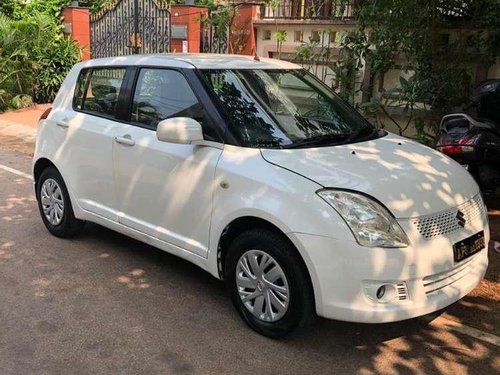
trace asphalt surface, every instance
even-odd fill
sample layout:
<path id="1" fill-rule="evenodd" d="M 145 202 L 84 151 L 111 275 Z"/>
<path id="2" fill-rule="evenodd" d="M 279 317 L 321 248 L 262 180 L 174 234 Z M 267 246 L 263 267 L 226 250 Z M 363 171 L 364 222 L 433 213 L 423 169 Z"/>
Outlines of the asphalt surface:
<path id="1" fill-rule="evenodd" d="M 0 169 L 0 374 L 334 374 L 494 374 L 500 372 L 500 347 L 433 323 L 429 324 L 431 317 L 384 325 L 364 325 L 321 320 L 309 330 L 280 341 L 274 341 L 260 336 L 247 328 L 234 311 L 224 289 L 224 285 L 196 267 L 175 257 L 96 225 L 89 225 L 82 236 L 73 240 L 63 240 L 53 237 L 46 231 L 38 214 L 30 180 Z M 0 149 L 0 164 L 29 173 L 31 160 L 26 155 Z"/>

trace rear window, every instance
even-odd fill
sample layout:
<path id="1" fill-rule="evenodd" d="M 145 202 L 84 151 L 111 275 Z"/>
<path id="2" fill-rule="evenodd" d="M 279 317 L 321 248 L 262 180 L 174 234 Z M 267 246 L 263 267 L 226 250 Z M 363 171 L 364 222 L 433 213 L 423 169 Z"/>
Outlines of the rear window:
<path id="1" fill-rule="evenodd" d="M 81 71 L 75 91 L 74 108 L 85 112 L 94 113 L 108 117 L 115 117 L 118 98 L 125 74 L 125 68 L 94 68 Z"/>

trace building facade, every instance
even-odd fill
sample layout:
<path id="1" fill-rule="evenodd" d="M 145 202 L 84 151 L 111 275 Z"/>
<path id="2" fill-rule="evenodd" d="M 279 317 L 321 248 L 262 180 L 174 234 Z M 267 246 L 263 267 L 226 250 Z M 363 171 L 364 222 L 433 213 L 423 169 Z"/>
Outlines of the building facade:
<path id="1" fill-rule="evenodd" d="M 312 52 L 317 52 L 321 49 L 329 48 L 330 53 L 329 62 L 318 62 L 314 67 L 309 66 L 315 74 L 329 85 L 333 84 L 334 76 L 331 66 L 331 62 L 336 60 L 338 56 L 340 43 L 344 34 L 356 28 L 356 0 L 341 2 L 333 0 L 324 1 L 304 0 L 283 0 L 275 8 L 268 4 L 258 7 L 257 15 L 253 22 L 256 40 L 256 52 L 260 56 L 297 61 L 296 54 L 299 48 L 305 44 L 309 45 Z"/>

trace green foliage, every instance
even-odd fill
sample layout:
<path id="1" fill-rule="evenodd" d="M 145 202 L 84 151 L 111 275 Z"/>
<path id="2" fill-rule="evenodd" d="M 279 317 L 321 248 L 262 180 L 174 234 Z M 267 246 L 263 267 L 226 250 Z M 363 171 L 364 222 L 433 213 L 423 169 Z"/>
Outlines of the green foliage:
<path id="1" fill-rule="evenodd" d="M 217 7 L 217 1 L 215 0 L 195 0 L 195 5 L 200 6 L 206 7 L 210 10 L 215 10 Z M 184 0 L 179 0 L 183 2 L 184 4 Z"/>
<path id="2" fill-rule="evenodd" d="M 229 52 L 233 53 L 241 51 L 244 47 L 243 41 L 247 35 L 246 31 L 235 27 L 234 23 L 238 7 L 245 4 L 237 0 L 230 0 L 221 4 L 216 0 L 199 0 L 195 1 L 195 5 L 206 6 L 209 10 L 209 17 L 201 19 L 204 26 L 212 26 L 215 33 L 213 41 L 222 41 L 228 32 L 232 32 L 232 37 L 229 41 Z"/>
<path id="3" fill-rule="evenodd" d="M 20 9 L 22 5 L 23 4 L 18 1 L 20 0 L 2 0 L 0 3 L 0 13 L 1 13 L 9 17 L 14 17 L 14 16 Z"/>
<path id="4" fill-rule="evenodd" d="M 50 17 L 57 21 L 58 21 L 61 15 L 62 9 L 70 3 L 70 0 L 31 0 L 25 3 L 16 14 L 17 19 L 25 19 L 36 16 L 42 14 L 46 16 Z"/>
<path id="5" fill-rule="evenodd" d="M 276 39 L 279 43 L 282 43 L 286 41 L 287 39 L 287 35 L 286 31 L 279 31 L 274 34 L 274 35 Z"/>
<path id="6" fill-rule="evenodd" d="M 276 11 L 281 4 L 282 2 L 282 0 L 268 0 L 264 2 L 274 11 Z"/>
<path id="7" fill-rule="evenodd" d="M 29 105 L 34 101 L 39 102 L 47 102 L 53 99 L 62 81 L 69 70 L 79 60 L 80 51 L 74 42 L 67 39 L 62 35 L 60 23 L 55 20 L 53 14 L 34 13 L 32 16 L 14 20 L 0 13 L 0 112 L 9 108 L 17 108 Z"/>
<path id="8" fill-rule="evenodd" d="M 408 78 L 400 77 L 400 84 L 398 88 L 389 89 L 385 91 L 379 96 L 374 96 L 368 101 L 360 104 L 360 108 L 364 109 L 368 114 L 375 118 L 376 123 L 380 128 L 384 128 L 384 119 L 387 119 L 393 123 L 398 130 L 399 135 L 404 135 L 408 129 L 417 118 L 416 115 L 419 105 L 420 96 L 418 90 L 419 86 L 414 76 Z M 389 112 L 388 108 L 395 109 L 397 108 L 401 114 L 405 116 L 405 122 L 401 123 L 395 120 Z M 421 118 L 417 121 L 422 124 Z M 422 133 L 423 136 L 423 128 Z"/>
<path id="9" fill-rule="evenodd" d="M 335 56 L 327 41 L 330 30 L 324 30 L 319 41 L 310 39 L 308 42 L 303 42 L 295 51 L 294 61 L 301 64 L 311 72 L 317 74 L 319 66 L 327 66 L 334 72 L 333 87 L 342 98 L 354 104 L 356 94 L 358 93 L 362 70 L 364 66 L 366 35 L 359 31 L 355 31 L 346 33 L 341 37 L 338 56 Z M 319 77 L 323 82 L 327 80 L 328 74 L 326 69 L 322 69 L 323 75 Z"/>
<path id="10" fill-rule="evenodd" d="M 3 0 L 0 4 L 0 13 L 2 13 L 13 19 L 22 19 L 39 14 L 44 14 L 58 20 L 60 19 L 61 11 L 62 9 L 70 4 L 72 0 L 31 0 L 27 1 L 19 0 Z M 79 6 L 89 8 L 90 12 L 94 13 L 98 12 L 107 6 L 111 6 L 116 3 L 116 0 L 79 0 Z M 169 1 L 163 0 L 156 0 L 160 3 L 174 3 L 177 1 L 181 4 L 181 0 L 173 0 Z"/>
<path id="11" fill-rule="evenodd" d="M 28 107 L 33 105 L 33 101 L 31 96 L 23 94 L 21 94 L 13 97 L 10 102 L 12 107 L 12 108 L 17 109 Z"/>
<path id="12" fill-rule="evenodd" d="M 52 101 L 68 72 L 70 68 L 80 60 L 80 52 L 79 48 L 72 40 L 65 38 L 61 38 L 58 42 L 53 44 L 51 48 L 45 49 L 39 54 L 37 63 L 39 68 L 35 78 L 34 95 L 35 102 L 45 102 Z"/>
<path id="13" fill-rule="evenodd" d="M 360 80 L 360 74 L 363 69 L 367 51 L 365 47 L 367 43 L 367 38 L 365 33 L 358 31 L 353 31 L 344 34 L 341 39 L 340 48 L 339 59 L 335 61 L 332 68 L 336 76 L 337 84 L 337 89 L 341 97 L 354 104 L 356 94 L 358 93 Z"/>
<path id="14" fill-rule="evenodd" d="M 300 64 L 310 72 L 318 76 L 322 81 L 326 81 L 328 77 L 326 69 L 321 71 L 324 73 L 320 76 L 317 68 L 322 65 L 333 68 L 332 54 L 330 49 L 323 46 L 320 41 L 316 41 L 310 38 L 309 41 L 302 42 L 300 46 L 296 48 L 295 55 L 293 59 L 294 62 Z M 331 88 L 335 89 L 338 87 L 333 87 Z"/>
<path id="15" fill-rule="evenodd" d="M 500 55 L 500 0 L 423 0 L 419 1 L 397 0 L 367 0 L 358 2 L 357 13 L 358 29 L 343 34 L 340 43 L 338 56 L 334 55 L 330 45 L 322 40 L 305 42 L 297 49 L 295 58 L 313 71 L 324 64 L 334 71 L 334 87 L 344 99 L 354 102 L 361 89 L 368 89 L 364 94 L 369 96 L 377 78 L 391 69 L 402 69 L 408 79 L 401 79 L 400 87 L 382 92 L 360 106 L 381 125 L 384 120 L 389 120 L 403 133 L 413 125 L 417 131 L 417 137 L 428 142 L 437 129 L 440 118 L 443 114 L 461 108 L 467 103 L 476 68 L 480 66 L 490 66 Z M 368 64 L 371 88 L 361 87 L 361 75 Z M 403 113 L 406 117 L 402 123 L 391 116 L 392 112 Z M 338 17 L 343 13 L 341 8 L 333 17 Z M 275 5 L 280 0 L 271 0 L 271 6 Z M 346 1 L 339 0 L 341 7 Z"/>
<path id="16" fill-rule="evenodd" d="M 491 64 L 500 54 L 500 2 L 488 0 L 421 0 L 416 7 L 415 2 L 404 0 L 368 0 L 363 2 L 358 15 L 359 28 L 369 36 L 369 43 L 365 43 L 366 55 L 370 65 L 372 77 L 403 63 L 403 70 L 411 74 L 413 89 L 410 93 L 402 87 L 401 93 L 398 97 L 401 105 L 416 100 L 428 109 L 416 121 L 418 136 L 424 138 L 436 132 L 439 119 L 443 114 L 464 106 L 467 102 L 476 67 Z"/>
<path id="17" fill-rule="evenodd" d="M 286 31 L 278 31 L 274 33 L 275 38 L 277 42 L 278 54 L 278 59 L 282 58 L 281 57 L 282 44 L 287 40 L 287 35 Z"/>
<path id="18" fill-rule="evenodd" d="M 104 8 L 109 6 L 113 6 L 116 2 L 116 0 L 79 0 L 79 6 L 89 8 L 91 14 L 92 13 L 96 13 L 100 11 Z M 159 4 L 160 3 L 164 3 L 168 1 L 161 0 L 157 0 Z M 168 3 L 176 3 L 176 1 L 181 1 L 179 0 L 173 0 Z"/>

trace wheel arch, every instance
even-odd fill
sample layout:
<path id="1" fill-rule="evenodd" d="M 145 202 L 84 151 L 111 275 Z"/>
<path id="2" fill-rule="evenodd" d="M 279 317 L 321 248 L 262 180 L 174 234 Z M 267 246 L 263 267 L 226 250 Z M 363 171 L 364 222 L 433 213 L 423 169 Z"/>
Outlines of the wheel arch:
<path id="1" fill-rule="evenodd" d="M 61 176 L 69 196 L 73 211 L 76 218 L 81 219 L 85 219 L 83 212 L 80 208 L 68 183 L 62 174 L 61 171 L 53 161 L 46 157 L 39 157 L 33 165 L 34 190 L 35 194 L 35 198 L 38 199 L 38 185 L 39 179 L 42 173 L 46 168 L 51 167 L 57 170 L 57 171 Z"/>
<path id="2" fill-rule="evenodd" d="M 39 179 L 42 173 L 46 168 L 51 167 L 55 168 L 60 174 L 60 172 L 56 165 L 51 161 L 47 158 L 43 157 L 37 160 L 34 164 L 33 169 L 34 184 L 35 190 L 35 195 L 37 191 L 38 183 Z"/>
<path id="3" fill-rule="evenodd" d="M 224 280 L 224 264 L 228 249 L 232 241 L 239 235 L 245 231 L 251 229 L 266 229 L 278 234 L 290 244 L 290 248 L 293 249 L 297 257 L 301 260 L 301 264 L 307 272 L 309 279 L 310 285 L 314 288 L 311 276 L 311 273 L 306 261 L 294 242 L 290 238 L 286 233 L 275 224 L 268 220 L 255 216 L 248 215 L 236 218 L 226 225 L 219 238 L 217 249 L 217 267 L 219 278 Z"/>

